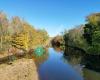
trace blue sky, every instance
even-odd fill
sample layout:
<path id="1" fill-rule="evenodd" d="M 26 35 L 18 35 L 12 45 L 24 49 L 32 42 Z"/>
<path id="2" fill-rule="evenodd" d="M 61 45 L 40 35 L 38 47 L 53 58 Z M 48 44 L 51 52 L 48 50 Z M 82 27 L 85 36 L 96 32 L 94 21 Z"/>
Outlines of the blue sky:
<path id="1" fill-rule="evenodd" d="M 0 10 L 2 10 L 9 16 L 18 16 L 25 19 L 27 21 L 32 25 L 36 27 L 37 28 L 45 29 L 44 28 L 48 31 L 48 32 L 50 36 L 54 36 L 63 31 L 65 30 L 63 29 L 67 29 L 67 30 L 72 28 L 76 26 L 77 25 L 79 25 L 85 23 L 85 17 L 90 14 L 96 12 L 100 12 L 100 0 L 0 0 Z"/>

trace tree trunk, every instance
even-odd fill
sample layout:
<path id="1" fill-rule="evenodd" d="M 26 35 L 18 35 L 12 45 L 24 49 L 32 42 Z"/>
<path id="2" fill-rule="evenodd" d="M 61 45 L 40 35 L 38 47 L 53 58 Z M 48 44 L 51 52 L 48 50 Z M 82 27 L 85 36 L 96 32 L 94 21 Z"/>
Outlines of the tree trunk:
<path id="1" fill-rule="evenodd" d="M 3 40 L 1 35 L 1 41 L 0 44 L 1 42 L 0 47 L 2 50 L 2 40 Z"/>

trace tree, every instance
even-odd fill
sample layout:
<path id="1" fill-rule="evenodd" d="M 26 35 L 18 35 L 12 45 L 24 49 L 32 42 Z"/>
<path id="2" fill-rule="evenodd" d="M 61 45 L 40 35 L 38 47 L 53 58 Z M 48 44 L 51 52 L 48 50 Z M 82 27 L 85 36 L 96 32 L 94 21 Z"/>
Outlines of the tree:
<path id="1" fill-rule="evenodd" d="M 47 32 L 45 31 L 47 30 L 42 29 L 44 30 L 40 29 L 35 29 L 34 26 L 30 25 L 27 21 L 23 20 L 19 17 L 18 16 L 12 17 L 13 18 L 9 20 L 6 15 L 7 14 L 5 14 L 2 12 L 0 12 L 0 50 L 4 50 L 5 51 L 10 50 L 8 49 L 13 47 L 13 46 L 19 50 L 20 49 L 24 50 L 25 51 L 29 51 L 27 50 L 33 49 L 38 46 L 41 45 L 45 45 L 45 44 L 49 37 Z"/>
<path id="2" fill-rule="evenodd" d="M 76 26 L 76 28 L 69 30 L 65 35 L 66 40 L 65 38 L 66 41 L 65 42 L 67 41 L 67 45 L 74 46 L 84 49 L 85 46 L 86 48 L 86 43 L 84 42 L 86 42 L 83 37 L 84 30 L 83 29 L 84 25 L 78 25 L 80 26 Z"/>
<path id="3" fill-rule="evenodd" d="M 8 28 L 9 24 L 6 14 L 5 14 L 2 12 L 0 12 L 0 49 L 3 49 L 7 46 L 3 45 L 6 44 L 7 41 L 6 38 L 8 34 Z"/>
<path id="4" fill-rule="evenodd" d="M 24 32 L 15 34 L 12 36 L 11 45 L 19 49 L 21 49 L 25 51 L 28 51 L 29 49 L 29 38 L 30 40 L 28 32 L 24 33 Z"/>
<path id="5" fill-rule="evenodd" d="M 12 29 L 11 33 L 12 31 L 12 35 L 14 33 L 19 33 L 23 31 L 23 23 L 21 19 L 17 16 L 16 16 L 12 18 L 10 26 Z"/>
<path id="6" fill-rule="evenodd" d="M 92 54 L 100 54 L 100 13 L 94 13 L 96 14 L 92 14 L 87 17 L 87 24 L 85 24 L 84 31 L 84 36 L 83 34 L 84 37 L 88 43 L 89 47 L 87 49 L 88 52 Z"/>

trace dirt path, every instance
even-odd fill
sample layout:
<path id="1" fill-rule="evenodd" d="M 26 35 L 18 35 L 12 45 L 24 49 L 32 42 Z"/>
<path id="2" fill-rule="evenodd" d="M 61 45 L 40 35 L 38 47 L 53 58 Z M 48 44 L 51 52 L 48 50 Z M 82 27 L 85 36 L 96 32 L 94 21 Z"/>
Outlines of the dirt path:
<path id="1" fill-rule="evenodd" d="M 38 75 L 37 68 L 33 60 L 31 59 L 23 59 L 25 58 L 14 61 L 11 65 L 5 64 L 1 64 L 0 67 L 0 80 L 39 80 Z"/>

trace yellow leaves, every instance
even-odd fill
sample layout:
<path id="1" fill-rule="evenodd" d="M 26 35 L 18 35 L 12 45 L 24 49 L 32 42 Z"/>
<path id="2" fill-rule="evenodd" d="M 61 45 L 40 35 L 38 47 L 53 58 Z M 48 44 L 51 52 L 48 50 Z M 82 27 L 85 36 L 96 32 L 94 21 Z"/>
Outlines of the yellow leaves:
<path id="1" fill-rule="evenodd" d="M 24 36 L 24 45 L 26 50 L 28 50 L 29 38 L 28 34 L 27 32 Z"/>
<path id="2" fill-rule="evenodd" d="M 46 37 L 48 36 L 47 32 L 44 30 L 38 30 L 36 29 L 31 25 L 24 20 L 23 20 L 19 17 L 16 16 L 14 17 L 10 20 L 8 19 L 6 15 L 2 12 L 0 12 L 0 46 L 3 48 L 5 48 L 6 45 L 9 49 L 8 45 L 9 46 L 11 46 L 11 45 L 17 48 L 23 49 L 24 50 L 28 50 L 35 47 L 39 45 L 43 45 L 46 41 Z M 5 46 L 2 46 L 3 45 Z"/>
<path id="3" fill-rule="evenodd" d="M 98 22 L 100 22 L 100 13 L 94 13 L 96 14 L 91 14 L 91 15 L 87 17 L 87 19 L 90 23 L 94 25 L 98 25 Z"/>
<path id="4" fill-rule="evenodd" d="M 21 33 L 18 34 L 13 36 L 12 39 L 12 45 L 16 47 L 21 49 L 28 50 L 29 46 L 29 37 L 28 33 L 22 33 L 20 34 Z"/>

